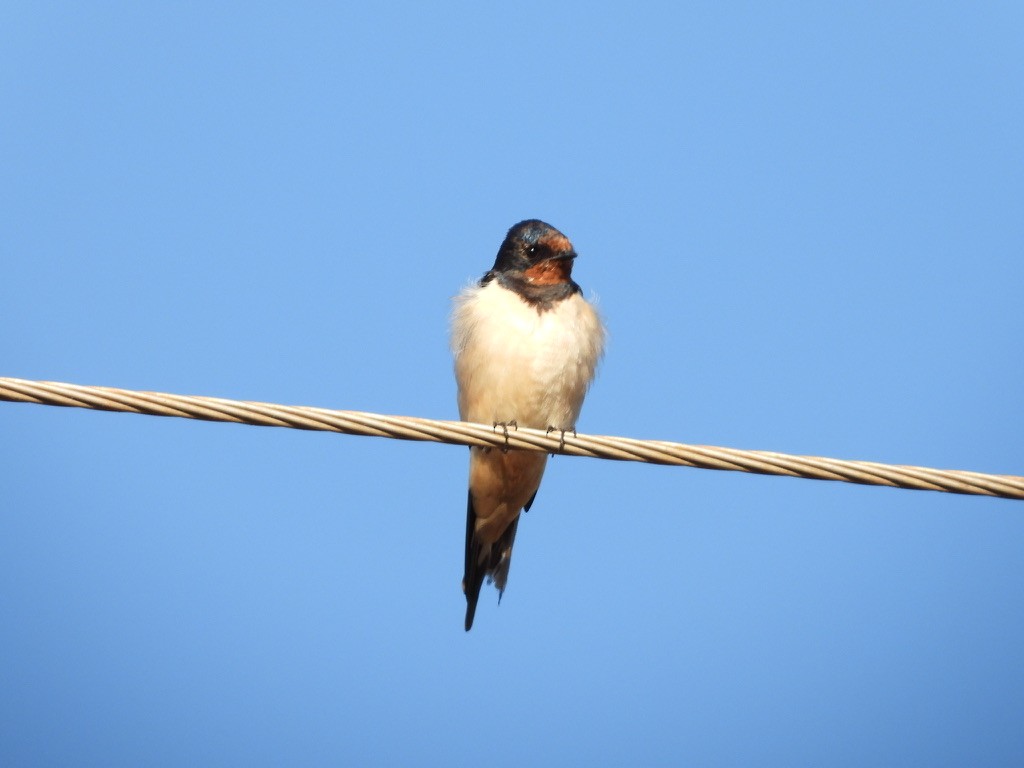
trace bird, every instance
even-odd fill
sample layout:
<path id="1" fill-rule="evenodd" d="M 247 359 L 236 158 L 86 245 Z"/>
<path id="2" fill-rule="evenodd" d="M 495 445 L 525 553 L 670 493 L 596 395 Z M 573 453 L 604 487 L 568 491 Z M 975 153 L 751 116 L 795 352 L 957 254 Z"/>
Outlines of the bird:
<path id="1" fill-rule="evenodd" d="M 504 431 L 525 427 L 559 431 L 564 442 L 566 433 L 574 433 L 582 405 L 604 351 L 606 329 L 595 307 L 583 297 L 580 286 L 571 278 L 577 254 L 568 238 L 553 226 L 535 218 L 519 222 L 508 230 L 490 270 L 455 297 L 451 320 L 451 342 L 458 393 L 458 407 L 461 420 L 489 424 Z M 483 581 L 493 582 L 501 598 L 506 586 L 512 550 L 521 511 L 529 511 L 536 497 L 549 455 L 506 448 L 470 447 L 470 456 L 463 589 L 466 598 L 465 631 L 471 630 Z"/>

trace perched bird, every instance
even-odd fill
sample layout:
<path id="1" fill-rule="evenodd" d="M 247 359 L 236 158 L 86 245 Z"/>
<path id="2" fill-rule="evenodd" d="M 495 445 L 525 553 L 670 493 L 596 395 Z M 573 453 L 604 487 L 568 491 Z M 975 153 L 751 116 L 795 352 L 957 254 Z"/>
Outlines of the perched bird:
<path id="1" fill-rule="evenodd" d="M 460 418 L 467 421 L 487 423 L 505 430 L 526 427 L 573 432 L 586 393 L 603 352 L 605 332 L 600 319 L 570 275 L 576 254 L 569 240 L 555 228 L 539 220 L 526 220 L 512 226 L 500 247 L 493 266 L 476 285 L 470 286 L 454 299 L 451 343 L 455 362 Z M 494 582 L 500 597 L 506 585 L 512 549 L 521 510 L 530 510 L 539 487 L 548 456 L 543 453 L 471 447 L 463 588 L 467 601 L 465 629 L 470 630 L 484 578 Z"/>

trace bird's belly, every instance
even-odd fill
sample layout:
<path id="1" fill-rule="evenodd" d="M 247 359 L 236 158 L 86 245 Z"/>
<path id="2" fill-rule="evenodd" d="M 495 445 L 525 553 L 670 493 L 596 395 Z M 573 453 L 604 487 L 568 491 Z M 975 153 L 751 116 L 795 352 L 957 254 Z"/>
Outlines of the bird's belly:
<path id="1" fill-rule="evenodd" d="M 574 296 L 542 313 L 513 296 L 517 304 L 495 308 L 482 305 L 474 322 L 475 331 L 457 356 L 456 369 L 460 385 L 460 414 L 467 420 L 487 423 L 516 421 L 518 425 L 543 429 L 553 427 L 567 430 L 574 427 L 596 363 L 593 337 L 596 317 L 582 297 Z"/>

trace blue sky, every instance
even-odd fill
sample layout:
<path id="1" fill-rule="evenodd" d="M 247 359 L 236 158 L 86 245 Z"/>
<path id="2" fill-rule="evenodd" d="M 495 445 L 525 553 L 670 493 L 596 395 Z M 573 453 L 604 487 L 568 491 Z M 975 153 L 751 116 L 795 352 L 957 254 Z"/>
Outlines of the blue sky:
<path id="1" fill-rule="evenodd" d="M 0 252 L 0 375 L 442 418 L 457 416 L 446 329 L 450 297 L 489 267 L 507 227 L 538 216 L 566 232 L 580 253 L 574 276 L 598 302 L 611 332 L 606 359 L 580 419 L 580 431 L 1023 475 L 1024 289 L 1024 12 L 1019 3 L 706 4 L 334 5 L 11 3 L 0 13 Z M 463 633 L 461 581 L 467 455 L 464 448 L 0 403 L 0 762 L 6 765 L 883 765 L 1012 765 L 1024 761 L 1024 509 L 1019 502 L 557 457 L 521 526 L 505 599 L 484 592 L 473 632 Z"/>

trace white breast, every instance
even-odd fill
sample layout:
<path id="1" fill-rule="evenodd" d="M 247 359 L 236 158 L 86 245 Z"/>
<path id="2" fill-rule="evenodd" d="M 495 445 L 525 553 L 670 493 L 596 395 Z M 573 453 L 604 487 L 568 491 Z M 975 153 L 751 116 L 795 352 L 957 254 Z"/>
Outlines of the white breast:
<path id="1" fill-rule="evenodd" d="M 459 391 L 459 406 L 461 419 L 486 423 L 516 421 L 519 425 L 544 429 L 550 426 L 567 430 L 575 426 L 585 394 L 593 378 L 604 345 L 604 330 L 594 308 L 578 293 L 542 312 L 494 280 L 485 285 L 467 288 L 456 298 L 452 321 L 452 345 Z"/>

